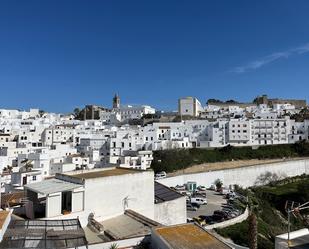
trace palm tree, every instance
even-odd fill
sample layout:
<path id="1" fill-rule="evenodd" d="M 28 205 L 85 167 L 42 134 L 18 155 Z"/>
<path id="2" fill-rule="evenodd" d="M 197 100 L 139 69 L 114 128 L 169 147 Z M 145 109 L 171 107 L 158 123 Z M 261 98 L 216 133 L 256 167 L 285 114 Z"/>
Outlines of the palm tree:
<path id="1" fill-rule="evenodd" d="M 252 249 L 257 249 L 257 233 L 258 235 L 257 227 L 257 223 L 256 214 L 255 216 L 254 212 L 250 211 L 249 220 L 249 248 Z"/>
<path id="2" fill-rule="evenodd" d="M 25 164 L 22 166 L 25 168 L 26 172 L 31 171 L 33 168 L 33 161 L 31 160 L 26 159 L 21 162 L 21 163 Z"/>

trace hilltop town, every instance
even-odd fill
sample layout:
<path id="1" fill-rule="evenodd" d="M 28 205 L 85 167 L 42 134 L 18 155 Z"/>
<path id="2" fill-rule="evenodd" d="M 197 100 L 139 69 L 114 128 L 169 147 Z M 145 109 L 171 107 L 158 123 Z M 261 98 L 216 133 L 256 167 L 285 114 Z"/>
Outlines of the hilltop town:
<path id="1" fill-rule="evenodd" d="M 305 146 L 309 136 L 309 119 L 305 119 L 308 111 L 306 100 L 270 99 L 265 95 L 258 97 L 250 103 L 240 103 L 233 100 L 225 101 L 210 99 L 204 107 L 198 99 L 191 97 L 179 98 L 177 112 L 163 112 L 147 105 L 139 106 L 121 105 L 119 96 L 115 95 L 112 101 L 112 109 L 96 105 L 87 105 L 81 109 L 76 108 L 71 114 L 48 113 L 37 109 L 27 111 L 0 109 L 0 151 L 2 224 L 0 248 L 19 248 L 22 240 L 26 248 L 45 244 L 59 248 L 123 248 L 232 248 L 239 248 L 234 244 L 219 236 L 213 229 L 218 229 L 245 221 L 250 213 L 248 203 L 236 188 L 246 188 L 258 185 L 264 185 L 308 173 L 307 152 L 302 153 L 293 145 Z M 236 157 L 244 150 L 251 151 L 250 157 Z M 281 148 L 279 153 L 271 155 L 272 148 Z M 42 231 L 35 231 L 36 226 L 42 227 Z M 177 174 L 169 166 L 174 164 Z M 189 171 L 195 167 L 199 167 L 197 171 Z M 209 241 L 217 246 L 209 247 Z M 201 243 L 195 236 L 203 238 Z M 174 162 L 181 155 L 182 160 Z M 25 225 L 33 230 L 25 230 Z M 236 205 L 236 198 L 241 201 Z M 189 157 L 190 162 L 184 164 Z"/>

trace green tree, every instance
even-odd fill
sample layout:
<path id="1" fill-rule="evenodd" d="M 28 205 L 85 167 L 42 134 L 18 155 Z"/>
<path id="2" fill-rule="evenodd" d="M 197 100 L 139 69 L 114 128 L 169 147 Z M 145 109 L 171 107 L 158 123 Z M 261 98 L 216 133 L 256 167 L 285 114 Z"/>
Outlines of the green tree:
<path id="1" fill-rule="evenodd" d="M 217 189 L 221 189 L 223 185 L 223 183 L 220 179 L 216 179 L 214 183 Z"/>
<path id="2" fill-rule="evenodd" d="M 75 108 L 73 112 L 74 116 L 77 117 L 78 117 L 79 114 L 81 110 L 79 108 Z"/>
<path id="3" fill-rule="evenodd" d="M 309 182 L 307 181 L 301 181 L 303 182 L 299 183 L 297 187 L 298 193 L 302 193 L 300 197 L 301 201 L 304 202 L 308 202 L 309 200 Z"/>

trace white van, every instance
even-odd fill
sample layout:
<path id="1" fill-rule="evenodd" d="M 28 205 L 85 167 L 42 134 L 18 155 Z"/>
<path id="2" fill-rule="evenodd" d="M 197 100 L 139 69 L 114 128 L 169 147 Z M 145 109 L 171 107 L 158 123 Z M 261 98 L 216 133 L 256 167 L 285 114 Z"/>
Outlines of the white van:
<path id="1" fill-rule="evenodd" d="M 190 200 L 191 203 L 195 203 L 201 205 L 205 205 L 207 204 L 207 200 L 206 198 L 198 197 L 192 197 Z"/>

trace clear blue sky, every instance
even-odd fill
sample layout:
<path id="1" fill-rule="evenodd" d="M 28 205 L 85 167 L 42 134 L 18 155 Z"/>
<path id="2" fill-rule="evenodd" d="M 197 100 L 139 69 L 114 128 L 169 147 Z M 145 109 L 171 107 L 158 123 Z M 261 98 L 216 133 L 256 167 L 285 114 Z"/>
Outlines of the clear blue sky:
<path id="1" fill-rule="evenodd" d="M 290 1 L 276 0 L 242 1 L 238 0 L 214 1 L 144 1 L 127 0 L 123 1 L 80 1 L 76 0 L 26 1 L 2 0 L 0 6 L 0 108 L 21 108 L 38 107 L 47 111 L 64 112 L 71 111 L 74 107 L 86 104 L 100 104 L 108 107 L 115 92 L 119 93 L 123 104 L 150 104 L 160 109 L 171 110 L 177 108 L 177 99 L 182 96 L 197 96 L 204 105 L 208 98 L 233 99 L 244 101 L 252 100 L 256 95 L 265 93 L 273 97 L 308 98 L 309 84 L 309 1 L 305 0 Z"/>

